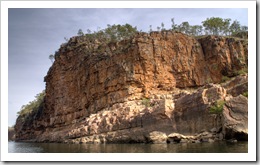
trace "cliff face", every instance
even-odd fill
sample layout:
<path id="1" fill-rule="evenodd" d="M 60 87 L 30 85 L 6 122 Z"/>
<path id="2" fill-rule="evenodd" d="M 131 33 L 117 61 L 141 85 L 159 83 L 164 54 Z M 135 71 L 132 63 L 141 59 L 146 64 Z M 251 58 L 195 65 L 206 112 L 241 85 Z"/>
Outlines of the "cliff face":
<path id="1" fill-rule="evenodd" d="M 241 95 L 247 91 L 247 74 L 243 73 L 247 66 L 247 44 L 246 40 L 215 36 L 209 36 L 198 39 L 180 33 L 166 32 L 140 33 L 133 38 L 116 43 L 103 44 L 97 40 L 91 43 L 86 41 L 84 37 L 74 37 L 65 45 L 61 46 L 53 64 L 45 78 L 46 86 L 46 94 L 43 110 L 35 116 L 33 120 L 26 123 L 17 119 L 16 128 L 16 140 L 23 140 L 48 141 L 55 142 L 153 142 L 154 132 L 160 131 L 159 136 L 166 136 L 173 132 L 182 134 L 186 136 L 211 130 L 216 129 L 215 139 L 224 139 L 218 137 L 223 136 L 227 138 L 239 137 L 244 141 L 247 137 L 247 98 Z M 220 100 L 224 100 L 223 112 L 217 113 L 210 112 L 210 108 Z"/>

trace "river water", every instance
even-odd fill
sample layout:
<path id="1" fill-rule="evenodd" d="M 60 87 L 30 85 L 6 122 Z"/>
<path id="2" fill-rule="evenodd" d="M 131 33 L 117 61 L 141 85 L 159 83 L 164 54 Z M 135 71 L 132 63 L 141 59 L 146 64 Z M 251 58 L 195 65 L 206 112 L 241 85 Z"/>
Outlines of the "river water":
<path id="1" fill-rule="evenodd" d="M 9 142 L 8 147 L 9 153 L 248 153 L 248 142 L 240 142 L 234 143 L 226 142 L 204 143 L 189 143 L 167 144 L 73 144 L 51 143 L 27 143 L 13 142 Z"/>

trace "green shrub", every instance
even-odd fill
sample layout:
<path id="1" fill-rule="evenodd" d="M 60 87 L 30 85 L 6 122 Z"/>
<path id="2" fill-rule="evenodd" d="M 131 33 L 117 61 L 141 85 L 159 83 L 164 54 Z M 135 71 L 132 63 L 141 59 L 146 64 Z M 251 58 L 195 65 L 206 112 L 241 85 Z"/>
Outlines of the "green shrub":
<path id="1" fill-rule="evenodd" d="M 145 105 L 146 108 L 151 106 L 151 102 L 150 99 L 146 98 L 143 98 L 142 101 L 142 105 Z"/>
<path id="2" fill-rule="evenodd" d="M 44 101 L 45 93 L 45 91 L 43 91 L 35 96 L 35 100 L 31 101 L 27 104 L 22 106 L 20 111 L 16 113 L 21 120 L 25 121 L 26 120 L 30 120 L 42 110 Z"/>
<path id="3" fill-rule="evenodd" d="M 211 106 L 209 112 L 213 114 L 218 114 L 222 113 L 224 104 L 225 104 L 225 101 L 224 100 L 220 100 L 216 102 L 215 101 L 214 105 Z"/>
<path id="4" fill-rule="evenodd" d="M 242 95 L 248 98 L 248 90 L 246 93 L 245 91 Z"/>
<path id="5" fill-rule="evenodd" d="M 243 75 L 248 73 L 248 69 L 246 68 L 244 68 L 236 72 L 236 75 Z"/>
<path id="6" fill-rule="evenodd" d="M 86 37 L 84 38 L 90 41 L 90 42 L 94 42 L 95 40 L 99 40 L 99 42 L 106 43 L 113 43 L 128 39 L 129 39 L 132 37 L 138 32 L 137 27 L 134 27 L 129 24 L 121 25 L 109 25 L 108 23 L 107 28 L 100 30 L 92 32 L 89 29 L 87 34 L 81 33 L 79 33 L 84 35 L 79 35 Z"/>
<path id="7" fill-rule="evenodd" d="M 222 81 L 221 79 L 222 83 L 227 81 L 231 79 L 230 78 L 226 76 L 222 76 Z"/>

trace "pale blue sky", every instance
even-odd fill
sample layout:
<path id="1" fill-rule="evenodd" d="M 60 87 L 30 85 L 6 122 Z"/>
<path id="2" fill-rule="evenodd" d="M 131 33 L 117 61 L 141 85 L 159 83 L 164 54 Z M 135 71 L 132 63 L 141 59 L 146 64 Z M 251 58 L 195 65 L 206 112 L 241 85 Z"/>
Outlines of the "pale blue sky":
<path id="1" fill-rule="evenodd" d="M 123 24 L 128 23 L 136 27 L 140 30 L 147 31 L 151 24 L 154 30 L 164 22 L 166 29 L 171 27 L 171 18 L 175 17 L 175 23 L 178 24 L 187 20 L 192 25 L 198 25 L 207 18 L 212 17 L 230 18 L 233 20 L 237 20 L 243 25 L 247 25 L 248 18 L 247 9 L 198 9 L 189 8 L 189 9 L 139 9 L 101 9 L 9 9 L 8 14 L 8 59 L 8 103 L 9 111 L 8 122 L 9 126 L 14 125 L 17 116 L 16 114 L 22 106 L 33 100 L 35 95 L 45 89 L 45 84 L 43 81 L 52 62 L 47 57 L 56 51 L 64 41 L 64 37 L 69 38 L 77 34 L 78 29 L 82 29 L 85 33 L 87 29 L 96 30 L 99 26 L 102 30 L 109 24 Z"/>

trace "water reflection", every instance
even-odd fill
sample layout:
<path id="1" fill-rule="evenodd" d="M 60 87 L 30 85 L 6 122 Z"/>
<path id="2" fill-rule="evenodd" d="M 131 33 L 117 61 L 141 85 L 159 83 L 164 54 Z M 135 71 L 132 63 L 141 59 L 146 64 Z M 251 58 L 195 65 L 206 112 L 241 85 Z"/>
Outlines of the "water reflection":
<path id="1" fill-rule="evenodd" d="M 226 142 L 212 143 L 197 143 L 199 144 L 191 143 L 167 144 L 72 144 L 50 143 L 23 143 L 9 142 L 9 152 L 12 153 L 248 153 L 248 143 L 246 142 L 230 143 Z"/>

